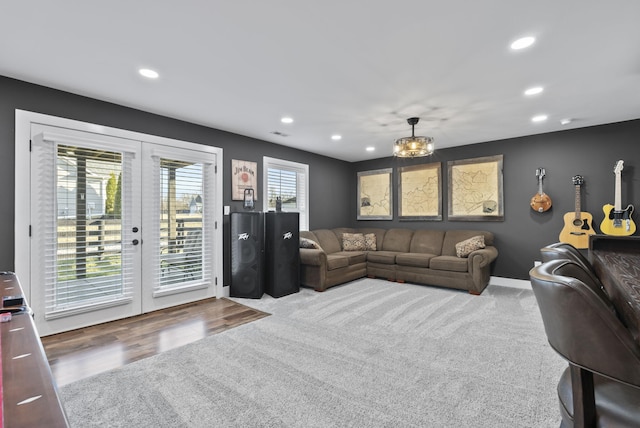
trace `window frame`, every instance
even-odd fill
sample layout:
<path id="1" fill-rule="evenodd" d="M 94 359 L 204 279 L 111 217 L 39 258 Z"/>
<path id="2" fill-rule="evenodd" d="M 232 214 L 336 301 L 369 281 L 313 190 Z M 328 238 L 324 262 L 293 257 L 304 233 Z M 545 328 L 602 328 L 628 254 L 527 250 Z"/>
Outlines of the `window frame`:
<path id="1" fill-rule="evenodd" d="M 263 202 L 263 211 L 266 212 L 273 209 L 269 207 L 269 200 L 268 196 L 269 188 L 268 172 L 269 168 L 283 170 L 297 173 L 296 190 L 296 195 L 298 206 L 298 210 L 283 210 L 290 212 L 300 212 L 300 230 L 309 230 L 309 165 L 305 164 L 281 159 L 263 156 L 263 190 L 262 194 Z"/>

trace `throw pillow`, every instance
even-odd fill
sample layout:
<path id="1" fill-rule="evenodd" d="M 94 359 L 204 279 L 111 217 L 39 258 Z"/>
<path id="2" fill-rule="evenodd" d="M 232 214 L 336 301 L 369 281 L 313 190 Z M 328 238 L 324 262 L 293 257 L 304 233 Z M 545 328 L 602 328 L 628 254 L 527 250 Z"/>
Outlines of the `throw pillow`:
<path id="1" fill-rule="evenodd" d="M 300 237 L 300 242 L 299 247 L 301 248 L 316 249 L 321 249 L 320 245 L 314 241 L 310 239 L 302 237 Z"/>
<path id="2" fill-rule="evenodd" d="M 363 234 L 359 233 L 343 233 L 343 251 L 365 251 L 365 238 Z"/>
<path id="3" fill-rule="evenodd" d="M 472 252 L 479 249 L 485 248 L 484 235 L 479 235 L 470 238 L 466 240 L 459 242 L 455 245 L 456 249 L 456 255 L 461 258 L 466 257 Z"/>
<path id="4" fill-rule="evenodd" d="M 376 251 L 377 249 L 377 239 L 376 234 L 372 233 L 368 234 L 364 234 L 365 243 L 365 250 L 370 251 Z"/>

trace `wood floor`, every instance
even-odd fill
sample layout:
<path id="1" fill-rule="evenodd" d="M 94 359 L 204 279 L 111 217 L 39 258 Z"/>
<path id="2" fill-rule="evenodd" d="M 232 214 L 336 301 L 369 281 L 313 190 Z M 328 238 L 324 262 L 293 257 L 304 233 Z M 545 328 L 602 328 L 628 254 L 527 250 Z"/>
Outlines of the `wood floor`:
<path id="1" fill-rule="evenodd" d="M 49 336 L 41 339 L 54 377 L 60 386 L 152 356 L 269 315 L 224 298 L 204 300 L 125 319 Z"/>

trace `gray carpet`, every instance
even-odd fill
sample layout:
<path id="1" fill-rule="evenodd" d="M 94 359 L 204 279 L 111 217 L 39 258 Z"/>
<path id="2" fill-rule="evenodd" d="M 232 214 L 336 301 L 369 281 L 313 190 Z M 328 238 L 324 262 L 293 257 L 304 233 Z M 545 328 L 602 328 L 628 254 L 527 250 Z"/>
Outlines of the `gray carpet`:
<path id="1" fill-rule="evenodd" d="M 558 427 L 560 417 L 554 388 L 566 363 L 548 346 L 536 302 L 531 291 L 491 285 L 479 296 L 439 288 L 364 279 L 320 293 L 308 289 L 276 300 L 266 295 L 261 300 L 233 299 L 274 315 L 61 388 L 61 396 L 72 427 L 446 427 Z"/>

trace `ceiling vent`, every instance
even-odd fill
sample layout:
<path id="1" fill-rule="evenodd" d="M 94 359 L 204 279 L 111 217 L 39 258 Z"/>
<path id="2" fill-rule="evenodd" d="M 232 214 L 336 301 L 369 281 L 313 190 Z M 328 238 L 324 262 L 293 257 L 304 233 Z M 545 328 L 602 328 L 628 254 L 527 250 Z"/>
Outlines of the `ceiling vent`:
<path id="1" fill-rule="evenodd" d="M 279 131 L 272 131 L 271 134 L 272 134 L 283 137 L 287 137 L 290 135 Z"/>

